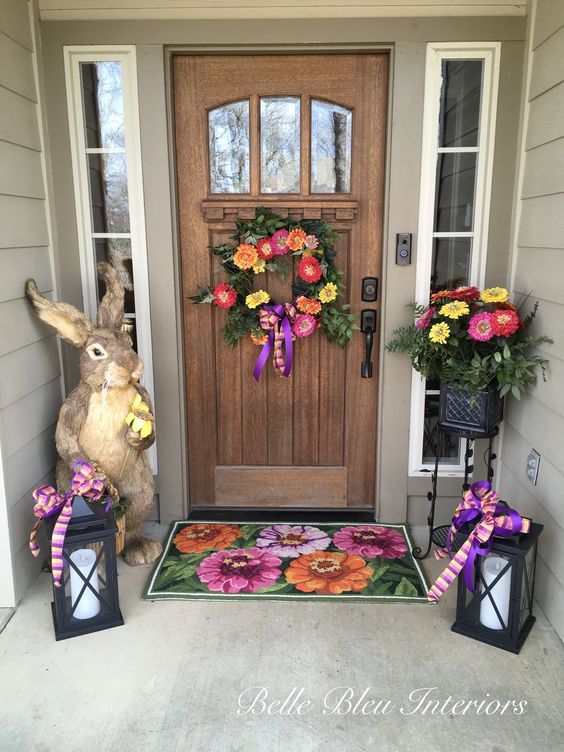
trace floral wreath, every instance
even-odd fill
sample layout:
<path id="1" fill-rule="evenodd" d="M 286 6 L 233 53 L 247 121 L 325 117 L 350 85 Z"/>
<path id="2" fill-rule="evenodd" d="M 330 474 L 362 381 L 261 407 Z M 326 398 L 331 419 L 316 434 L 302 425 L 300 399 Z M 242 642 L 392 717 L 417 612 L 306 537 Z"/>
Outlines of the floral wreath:
<path id="1" fill-rule="evenodd" d="M 258 208 L 252 221 L 236 220 L 235 242 L 211 247 L 229 281 L 214 286 L 198 287 L 198 294 L 189 298 L 196 303 L 213 304 L 227 311 L 227 319 L 222 329 L 225 342 L 234 347 L 242 336 L 249 335 L 253 343 L 263 348 L 252 373 L 257 381 L 272 351 L 275 371 L 281 376 L 289 376 L 292 365 L 294 340 L 310 336 L 319 328 L 331 342 L 343 347 L 351 340 L 355 317 L 349 311 L 350 305 L 337 305 L 337 298 L 343 294 L 342 271 L 335 265 L 337 232 L 325 221 L 304 219 L 300 221 L 285 219 L 266 208 Z M 272 300 L 268 292 L 263 289 L 254 290 L 255 277 L 267 271 L 277 273 L 283 282 L 291 272 L 291 256 L 299 259 L 296 279 L 292 287 L 294 298 L 291 302 L 279 303 Z"/>

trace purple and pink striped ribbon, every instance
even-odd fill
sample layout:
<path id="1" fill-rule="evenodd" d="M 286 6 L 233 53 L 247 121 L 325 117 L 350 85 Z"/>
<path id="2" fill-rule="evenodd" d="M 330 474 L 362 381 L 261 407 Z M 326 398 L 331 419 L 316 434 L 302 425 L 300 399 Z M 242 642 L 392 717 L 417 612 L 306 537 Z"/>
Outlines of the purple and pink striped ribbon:
<path id="1" fill-rule="evenodd" d="M 262 306 L 259 316 L 261 328 L 268 332 L 268 338 L 258 358 L 253 371 L 254 379 L 258 381 L 261 373 L 265 366 L 272 349 L 273 351 L 273 366 L 278 375 L 286 377 L 291 373 L 293 355 L 292 326 L 296 317 L 296 310 L 293 305 L 288 303 L 284 305 L 276 304 Z"/>
<path id="2" fill-rule="evenodd" d="M 60 494 L 53 486 L 45 485 L 37 488 L 32 494 L 35 501 L 34 514 L 38 519 L 30 533 L 29 546 L 34 557 L 38 556 L 40 548 L 36 540 L 38 528 L 42 520 L 59 513 L 53 532 L 51 544 L 52 572 L 55 586 L 60 588 L 63 569 L 63 547 L 68 526 L 72 516 L 72 506 L 75 496 L 81 496 L 96 501 L 104 495 L 106 487 L 102 480 L 93 476 L 95 472 L 91 465 L 83 460 L 78 460 L 73 463 L 70 487 L 68 494 Z M 111 500 L 108 496 L 106 511 L 110 508 Z"/>
<path id="3" fill-rule="evenodd" d="M 463 571 L 466 586 L 470 591 L 474 592 L 474 564 L 476 556 L 485 556 L 492 550 L 494 535 L 505 536 L 520 532 L 525 533 L 530 531 L 531 520 L 523 517 L 515 510 L 499 503 L 499 494 L 492 489 L 491 484 L 486 481 L 477 481 L 463 495 L 462 499 L 455 511 L 447 539 L 447 547 L 434 551 L 436 559 L 448 558 L 452 557 L 451 544 L 460 529 L 465 523 L 475 521 L 475 526 L 467 539 L 428 591 L 427 597 L 431 601 L 437 601 Z"/>

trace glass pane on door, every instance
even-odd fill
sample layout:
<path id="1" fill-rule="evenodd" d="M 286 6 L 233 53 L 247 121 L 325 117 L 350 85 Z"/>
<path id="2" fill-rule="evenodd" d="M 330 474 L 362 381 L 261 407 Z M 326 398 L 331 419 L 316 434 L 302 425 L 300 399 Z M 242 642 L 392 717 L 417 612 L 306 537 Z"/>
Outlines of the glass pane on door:
<path id="1" fill-rule="evenodd" d="M 300 99 L 296 97 L 268 97 L 261 99 L 260 106 L 261 179 L 261 193 L 299 193 L 300 189 Z"/>
<path id="2" fill-rule="evenodd" d="M 249 117 L 249 104 L 248 99 L 224 105 L 210 111 L 208 115 L 209 147 L 210 177 L 210 193 L 250 193 L 250 184 Z"/>
<path id="3" fill-rule="evenodd" d="M 350 193 L 352 124 L 352 112 L 344 107 L 320 100 L 313 100 L 311 112 L 311 189 L 313 193 Z"/>

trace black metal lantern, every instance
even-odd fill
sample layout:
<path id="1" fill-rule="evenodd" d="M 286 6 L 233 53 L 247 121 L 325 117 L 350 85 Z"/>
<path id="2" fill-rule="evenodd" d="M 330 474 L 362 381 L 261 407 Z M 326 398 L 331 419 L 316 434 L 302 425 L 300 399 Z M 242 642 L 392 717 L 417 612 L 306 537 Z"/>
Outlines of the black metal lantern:
<path id="1" fill-rule="evenodd" d="M 72 516 L 65 536 L 62 553 L 63 567 L 60 587 L 53 586 L 54 597 L 52 608 L 56 640 L 60 640 L 121 625 L 124 623 L 119 607 L 115 537 L 117 530 L 113 511 L 105 512 L 104 505 L 98 501 L 90 503 L 78 495 L 74 498 Z M 50 545 L 56 520 L 54 516 L 45 520 L 47 537 Z"/>
<path id="2" fill-rule="evenodd" d="M 458 578 L 456 621 L 452 627 L 452 631 L 518 654 L 536 620 L 532 613 L 538 539 L 543 529 L 542 525 L 533 522 L 528 533 L 505 538 L 495 536 L 490 554 L 486 556 L 476 556 L 474 567 L 474 593 L 467 588 L 462 573 Z"/>

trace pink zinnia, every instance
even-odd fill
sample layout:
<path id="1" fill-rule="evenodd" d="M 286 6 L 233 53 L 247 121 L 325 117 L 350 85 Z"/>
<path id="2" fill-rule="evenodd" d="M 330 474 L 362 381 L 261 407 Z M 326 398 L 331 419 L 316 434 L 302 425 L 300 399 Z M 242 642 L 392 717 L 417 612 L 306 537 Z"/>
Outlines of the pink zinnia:
<path id="1" fill-rule="evenodd" d="M 311 314 L 299 314 L 296 318 L 292 331 L 298 337 L 307 337 L 316 329 L 316 320 Z"/>
<path id="2" fill-rule="evenodd" d="M 253 592 L 273 584 L 281 574 L 281 559 L 267 551 L 255 547 L 247 549 L 235 549 L 218 551 L 205 558 L 197 568 L 196 573 L 202 583 L 206 584 L 209 590 L 226 593 Z"/>
<path id="3" fill-rule="evenodd" d="M 358 525 L 354 526 L 344 527 L 333 536 L 333 542 L 336 547 L 351 554 L 359 555 L 366 558 L 401 558 L 407 553 L 408 549 L 405 538 L 402 533 L 391 528 L 373 525 Z"/>
<path id="4" fill-rule="evenodd" d="M 415 324 L 418 329 L 427 329 L 432 319 L 434 312 L 434 308 L 430 307 L 417 318 Z"/>
<path id="5" fill-rule="evenodd" d="M 286 558 L 293 558 L 316 551 L 325 550 L 331 543 L 330 537 L 319 528 L 307 525 L 298 525 L 281 524 L 267 527 L 261 531 L 256 541 L 257 547 L 266 548 L 275 555 Z"/>
<path id="6" fill-rule="evenodd" d="M 273 250 L 275 255 L 283 255 L 287 253 L 289 249 L 286 245 L 289 233 L 286 229 L 280 229 L 274 233 L 271 239 L 271 246 Z"/>
<path id="7" fill-rule="evenodd" d="M 314 235 L 307 235 L 304 242 L 305 242 L 305 247 L 309 250 L 314 250 L 319 247 L 319 243 L 318 238 Z"/>
<path id="8" fill-rule="evenodd" d="M 468 332 L 471 338 L 477 341 L 488 341 L 494 336 L 494 332 L 492 324 L 492 317 L 490 313 L 486 312 L 481 312 L 473 315 L 469 322 Z"/>

